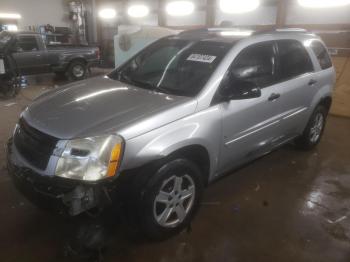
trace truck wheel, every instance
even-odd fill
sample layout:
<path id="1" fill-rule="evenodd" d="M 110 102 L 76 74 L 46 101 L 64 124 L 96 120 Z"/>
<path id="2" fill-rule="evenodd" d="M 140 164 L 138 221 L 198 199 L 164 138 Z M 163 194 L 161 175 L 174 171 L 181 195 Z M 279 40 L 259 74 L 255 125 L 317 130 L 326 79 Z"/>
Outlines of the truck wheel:
<path id="1" fill-rule="evenodd" d="M 320 141 L 322 137 L 324 131 L 326 120 L 328 113 L 327 109 L 323 106 L 319 105 L 315 110 L 311 116 L 307 125 L 302 135 L 295 140 L 296 144 L 298 148 L 305 150 L 309 150 L 315 147 Z"/>
<path id="2" fill-rule="evenodd" d="M 69 79 L 74 80 L 81 80 L 85 78 L 87 73 L 87 67 L 86 63 L 79 61 L 73 61 L 69 66 L 67 72 Z"/>
<path id="3" fill-rule="evenodd" d="M 163 239 L 171 236 L 179 232 L 189 225 L 199 205 L 203 188 L 203 182 L 201 178 L 201 174 L 199 168 L 191 161 L 184 159 L 175 159 L 168 162 L 159 168 L 150 180 L 143 193 L 139 204 L 140 214 L 139 212 L 140 221 L 139 221 L 141 228 L 148 238 L 158 240 Z"/>

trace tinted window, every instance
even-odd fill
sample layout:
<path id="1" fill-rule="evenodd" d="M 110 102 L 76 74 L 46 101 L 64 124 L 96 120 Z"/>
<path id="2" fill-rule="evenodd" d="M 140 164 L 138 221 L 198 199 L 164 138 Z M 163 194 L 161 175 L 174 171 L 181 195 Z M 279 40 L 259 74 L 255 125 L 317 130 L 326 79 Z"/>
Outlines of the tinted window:
<path id="1" fill-rule="evenodd" d="M 109 75 L 111 78 L 134 85 L 139 87 L 176 95 L 189 96 L 195 96 L 202 89 L 225 55 L 232 46 L 232 44 L 208 41 L 196 41 L 167 38 L 158 41 L 146 48 L 120 68 Z"/>
<path id="2" fill-rule="evenodd" d="M 36 39 L 34 36 L 20 36 L 18 39 L 17 47 L 19 52 L 28 51 L 37 51 L 38 49 L 38 47 Z"/>
<path id="3" fill-rule="evenodd" d="M 281 40 L 277 42 L 278 44 L 279 58 L 280 56 L 279 63 L 279 68 L 280 80 L 287 80 L 298 76 L 306 73 L 314 71 L 313 67 L 312 62 L 306 50 L 303 45 L 299 42 L 295 40 Z"/>
<path id="4" fill-rule="evenodd" d="M 311 47 L 317 58 L 322 69 L 326 69 L 332 67 L 332 62 L 327 50 L 321 42 L 317 41 L 313 41 Z"/>
<path id="5" fill-rule="evenodd" d="M 272 42 L 268 42 L 250 46 L 245 49 L 237 56 L 232 65 L 230 69 L 230 77 L 232 82 L 249 81 L 254 82 L 258 87 L 262 88 L 273 84 L 275 77 L 275 57 L 274 46 Z"/>

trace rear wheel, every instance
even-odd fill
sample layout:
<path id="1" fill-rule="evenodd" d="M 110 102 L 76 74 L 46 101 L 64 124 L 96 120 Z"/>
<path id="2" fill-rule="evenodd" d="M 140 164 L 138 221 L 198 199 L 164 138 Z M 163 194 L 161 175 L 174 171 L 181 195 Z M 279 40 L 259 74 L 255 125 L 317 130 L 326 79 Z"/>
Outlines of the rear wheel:
<path id="1" fill-rule="evenodd" d="M 146 187 L 140 202 L 140 223 L 141 227 L 148 237 L 155 239 L 163 239 L 177 233 L 187 226 L 188 226 L 192 219 L 199 204 L 203 188 L 203 185 L 200 172 L 197 166 L 189 160 L 183 159 L 176 159 L 168 162 L 158 169 Z"/>
<path id="2" fill-rule="evenodd" d="M 324 106 L 320 105 L 315 109 L 302 135 L 296 141 L 296 145 L 300 148 L 306 150 L 308 150 L 314 148 L 320 141 L 322 137 L 324 131 L 326 120 L 328 113 L 328 111 Z"/>
<path id="3" fill-rule="evenodd" d="M 87 74 L 88 69 L 86 63 L 85 63 L 82 61 L 72 61 L 67 70 L 67 74 L 70 79 L 73 80 L 81 80 L 85 78 Z"/>

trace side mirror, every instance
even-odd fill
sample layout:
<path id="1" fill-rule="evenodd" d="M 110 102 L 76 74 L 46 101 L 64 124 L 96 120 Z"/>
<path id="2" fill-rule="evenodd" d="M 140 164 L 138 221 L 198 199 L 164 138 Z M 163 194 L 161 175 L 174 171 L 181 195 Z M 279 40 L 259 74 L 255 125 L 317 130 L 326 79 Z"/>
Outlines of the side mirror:
<path id="1" fill-rule="evenodd" d="M 231 100 L 236 100 L 247 99 L 256 98 L 261 96 L 261 90 L 254 82 L 242 80 L 237 80 L 229 83 L 220 91 L 221 95 L 224 99 L 228 101 Z"/>

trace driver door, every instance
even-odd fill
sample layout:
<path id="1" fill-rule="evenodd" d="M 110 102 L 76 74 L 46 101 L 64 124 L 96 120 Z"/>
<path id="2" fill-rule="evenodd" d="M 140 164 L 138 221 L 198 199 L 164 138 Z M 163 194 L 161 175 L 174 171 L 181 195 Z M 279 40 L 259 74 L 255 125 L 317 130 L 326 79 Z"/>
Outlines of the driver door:
<path id="1" fill-rule="evenodd" d="M 228 82 L 223 81 L 224 85 L 230 88 L 235 88 L 235 83 L 244 82 L 251 82 L 261 89 L 261 96 L 256 98 L 240 98 L 220 103 L 222 118 L 222 131 L 223 135 L 220 161 L 220 169 L 222 172 L 269 152 L 278 141 L 282 135 L 280 129 L 281 112 L 282 108 L 280 104 L 278 87 L 276 84 L 276 49 L 274 41 L 270 41 L 252 45 L 242 50 L 234 60 L 225 77 Z"/>
<path id="2" fill-rule="evenodd" d="M 28 75 L 44 73 L 48 70 L 46 70 L 47 66 L 45 64 L 46 59 L 45 58 L 46 53 L 45 50 L 40 50 L 40 47 L 38 43 L 38 39 L 33 35 L 24 35 L 18 37 L 17 48 L 17 52 L 13 54 L 14 57 L 21 74 L 24 75 Z"/>

